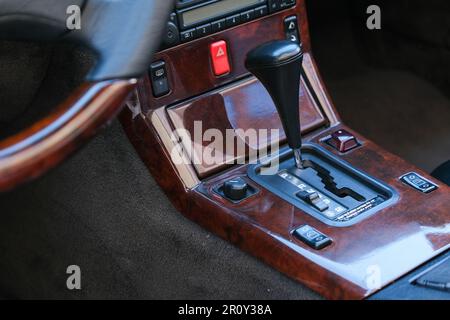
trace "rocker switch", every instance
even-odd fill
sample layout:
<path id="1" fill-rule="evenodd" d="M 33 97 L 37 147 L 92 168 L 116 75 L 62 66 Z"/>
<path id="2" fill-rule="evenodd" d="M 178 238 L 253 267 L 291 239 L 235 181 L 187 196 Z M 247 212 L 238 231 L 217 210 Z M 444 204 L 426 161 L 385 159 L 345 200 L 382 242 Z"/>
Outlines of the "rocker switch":
<path id="1" fill-rule="evenodd" d="M 309 246 L 316 250 L 320 250 L 330 245 L 332 241 L 329 237 L 308 225 L 305 225 L 293 231 L 293 235 L 300 240 L 305 243 Z"/>
<path id="2" fill-rule="evenodd" d="M 355 136 L 348 132 L 348 131 L 342 129 L 337 131 L 332 134 L 330 139 L 326 142 L 340 152 L 343 153 L 347 152 L 359 146 L 360 145 Z"/>
<path id="3" fill-rule="evenodd" d="M 296 43 L 300 43 L 300 37 L 298 29 L 298 20 L 296 15 L 288 17 L 284 20 L 284 26 L 286 38 L 288 40 Z"/>
<path id="4" fill-rule="evenodd" d="M 418 174 L 414 172 L 410 172 L 410 173 L 403 175 L 400 179 L 403 183 L 423 193 L 429 193 L 439 188 L 438 187 L 438 186 Z"/>
<path id="5" fill-rule="evenodd" d="M 160 97 L 165 95 L 169 93 L 170 91 L 169 83 L 167 75 L 166 65 L 164 61 L 157 61 L 150 66 L 150 76 L 153 92 L 154 97 Z"/>
<path id="6" fill-rule="evenodd" d="M 225 41 L 221 40 L 210 45 L 210 52 L 212 63 L 214 74 L 217 76 L 221 76 L 230 73 L 231 69 L 228 54 L 227 44 Z"/>
<path id="7" fill-rule="evenodd" d="M 309 193 L 306 191 L 302 191 L 297 194 L 298 197 L 315 208 L 321 212 L 323 212 L 328 209 L 329 209 L 329 206 L 323 201 L 322 200 L 317 192 Z"/>

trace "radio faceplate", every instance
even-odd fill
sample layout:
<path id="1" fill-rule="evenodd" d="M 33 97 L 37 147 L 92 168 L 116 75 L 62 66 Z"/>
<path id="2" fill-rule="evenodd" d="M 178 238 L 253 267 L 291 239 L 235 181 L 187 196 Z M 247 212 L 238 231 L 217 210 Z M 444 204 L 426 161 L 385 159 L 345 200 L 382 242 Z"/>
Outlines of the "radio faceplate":
<path id="1" fill-rule="evenodd" d="M 258 6 L 267 5 L 267 0 L 223 0 L 221 1 L 209 2 L 178 11 L 179 26 L 183 30 L 222 18 L 245 12 Z"/>
<path id="2" fill-rule="evenodd" d="M 174 12 L 170 16 L 163 39 L 162 49 L 164 49 L 184 43 L 222 31 L 240 24 L 245 23 L 272 13 L 295 6 L 297 0 L 211 0 L 203 1 L 194 0 L 190 1 L 179 1 Z"/>

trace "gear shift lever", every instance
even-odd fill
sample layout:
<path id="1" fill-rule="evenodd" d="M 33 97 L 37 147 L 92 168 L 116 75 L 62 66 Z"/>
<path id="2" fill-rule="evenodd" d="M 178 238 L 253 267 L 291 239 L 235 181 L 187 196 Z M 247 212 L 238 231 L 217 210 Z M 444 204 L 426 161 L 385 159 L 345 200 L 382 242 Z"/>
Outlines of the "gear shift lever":
<path id="1" fill-rule="evenodd" d="M 268 91 L 274 102 L 277 109 L 287 137 L 289 146 L 294 150 L 295 162 L 298 169 L 303 169 L 303 164 L 301 150 L 302 143 L 299 116 L 299 95 L 301 68 L 303 60 L 303 53 L 301 47 L 294 42 L 283 40 L 266 43 L 256 48 L 247 54 L 246 65 L 247 69 L 259 79 Z"/>

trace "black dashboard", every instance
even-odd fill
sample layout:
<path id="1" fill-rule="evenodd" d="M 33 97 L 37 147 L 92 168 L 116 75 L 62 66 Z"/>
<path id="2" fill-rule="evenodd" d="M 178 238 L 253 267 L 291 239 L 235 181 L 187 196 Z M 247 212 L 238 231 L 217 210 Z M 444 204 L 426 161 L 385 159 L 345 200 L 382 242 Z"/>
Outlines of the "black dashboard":
<path id="1" fill-rule="evenodd" d="M 267 15 L 279 11 L 295 6 L 297 0 L 205 0 L 187 0 L 183 1 L 178 1 L 167 23 L 163 41 L 162 49 L 171 47 L 222 31 Z"/>

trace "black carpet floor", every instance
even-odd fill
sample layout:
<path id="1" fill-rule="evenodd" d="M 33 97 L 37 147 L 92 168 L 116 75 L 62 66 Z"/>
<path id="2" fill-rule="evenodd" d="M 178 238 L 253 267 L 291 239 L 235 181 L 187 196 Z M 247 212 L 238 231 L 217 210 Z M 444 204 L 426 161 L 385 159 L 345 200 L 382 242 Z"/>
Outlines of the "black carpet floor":
<path id="1" fill-rule="evenodd" d="M 6 298 L 14 298 L 117 299 L 315 299 L 319 297 L 304 287 L 192 223 L 176 211 L 148 173 L 118 123 L 113 124 L 77 155 L 47 176 L 14 192 L 0 195 L 0 205 L 2 216 L 0 227 L 0 292 Z M 82 276 L 82 291 L 69 291 L 66 287 L 66 268 L 70 265 L 80 265 Z"/>

